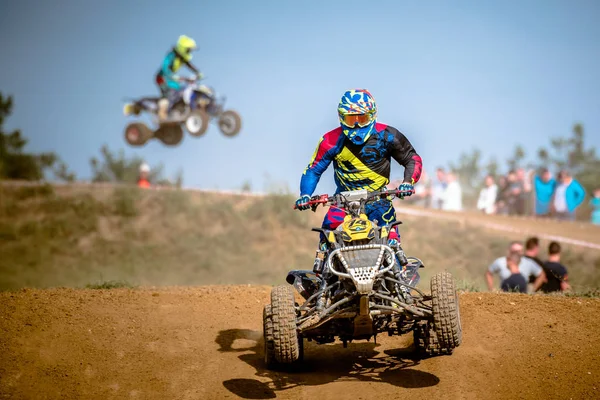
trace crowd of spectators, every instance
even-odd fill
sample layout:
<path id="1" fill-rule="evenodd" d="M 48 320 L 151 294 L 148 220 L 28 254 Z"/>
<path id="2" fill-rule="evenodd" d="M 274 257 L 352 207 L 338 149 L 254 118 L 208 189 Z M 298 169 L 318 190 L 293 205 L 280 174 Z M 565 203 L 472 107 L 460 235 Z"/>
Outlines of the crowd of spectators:
<path id="1" fill-rule="evenodd" d="M 567 170 L 560 171 L 555 179 L 548 169 L 543 169 L 537 175 L 534 170 L 527 173 L 522 167 L 499 178 L 497 185 L 492 176 L 486 177 L 485 187 L 481 190 L 477 205 L 478 210 L 490 214 L 515 215 L 534 215 L 540 217 L 552 217 L 564 220 L 574 220 L 577 208 L 581 206 L 585 199 L 586 193 L 582 185 L 576 180 L 571 175 Z"/>
<path id="2" fill-rule="evenodd" d="M 517 241 L 510 243 L 506 255 L 495 260 L 489 265 L 485 275 L 487 286 L 490 291 L 494 290 L 494 275 L 498 275 L 500 279 L 500 289 L 504 291 L 525 293 L 532 292 L 540 292 L 547 293 L 568 291 L 570 287 L 568 280 L 567 268 L 561 264 L 561 245 L 557 242 L 550 242 L 545 262 L 540 259 L 539 239 L 535 237 L 529 237 L 524 244 Z"/>
<path id="3" fill-rule="evenodd" d="M 476 209 L 486 214 L 513 215 L 521 216 L 528 215 L 553 218 L 564 220 L 574 220 L 577 210 L 586 201 L 586 192 L 582 185 L 566 170 L 562 170 L 554 177 L 548 169 L 543 169 L 537 172 L 532 170 L 527 171 L 523 168 L 518 168 L 510 171 L 505 175 L 495 177 L 491 175 L 486 176 L 476 202 Z M 416 194 L 412 200 L 415 204 L 429 208 L 451 211 L 463 211 L 463 190 L 457 176 L 454 172 L 438 168 L 433 178 L 424 172 L 421 180 L 416 186 Z M 593 192 L 589 203 L 591 209 L 591 223 L 600 224 L 600 187 Z"/>
<path id="4" fill-rule="evenodd" d="M 424 171 L 419 182 L 415 188 L 415 195 L 410 199 L 414 204 L 429 208 L 451 211 L 463 211 L 463 195 L 462 188 L 457 175 L 453 172 L 438 168 L 433 179 Z M 390 187 L 397 187 L 400 182 L 390 182 Z"/>

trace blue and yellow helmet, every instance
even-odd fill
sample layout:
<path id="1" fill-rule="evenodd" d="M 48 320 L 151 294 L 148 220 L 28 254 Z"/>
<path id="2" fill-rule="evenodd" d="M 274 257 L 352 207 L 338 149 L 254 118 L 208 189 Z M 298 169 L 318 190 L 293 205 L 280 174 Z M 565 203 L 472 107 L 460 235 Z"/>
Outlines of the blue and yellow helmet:
<path id="1" fill-rule="evenodd" d="M 341 126 L 344 134 L 354 143 L 360 145 L 365 143 L 368 139 L 373 131 L 376 120 L 377 113 L 377 109 L 375 101 L 372 95 L 365 89 L 354 89 L 346 91 L 342 97 L 338 107 L 338 113 Z"/>

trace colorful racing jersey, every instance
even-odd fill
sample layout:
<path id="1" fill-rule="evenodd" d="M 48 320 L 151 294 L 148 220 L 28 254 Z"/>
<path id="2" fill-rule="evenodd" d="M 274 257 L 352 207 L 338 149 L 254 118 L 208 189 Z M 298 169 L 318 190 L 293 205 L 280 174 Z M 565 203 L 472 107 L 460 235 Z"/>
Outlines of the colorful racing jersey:
<path id="1" fill-rule="evenodd" d="M 338 192 L 365 189 L 369 191 L 380 190 L 389 183 L 391 157 L 405 168 L 403 181 L 415 183 L 419 180 L 422 170 L 422 160 L 406 137 L 395 128 L 381 123 L 376 123 L 373 133 L 363 145 L 354 144 L 343 134 L 341 126 L 325 134 L 321 139 L 312 159 L 301 178 L 300 191 L 301 195 L 313 195 L 321 175 L 333 161 L 334 167 L 334 177 Z"/>
<path id="2" fill-rule="evenodd" d="M 180 69 L 182 65 L 185 65 L 197 74 L 198 70 L 190 63 L 185 61 L 185 59 L 174 49 L 167 54 L 162 63 L 161 69 L 157 72 L 157 82 L 160 86 L 164 85 L 171 89 L 180 90 L 182 86 L 176 78 L 176 72 Z"/>

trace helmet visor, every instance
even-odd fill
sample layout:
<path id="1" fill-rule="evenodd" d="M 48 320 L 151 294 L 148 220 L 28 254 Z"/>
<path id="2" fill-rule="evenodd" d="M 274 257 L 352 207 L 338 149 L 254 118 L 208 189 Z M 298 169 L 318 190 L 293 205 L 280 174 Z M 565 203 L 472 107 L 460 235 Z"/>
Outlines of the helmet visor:
<path id="1" fill-rule="evenodd" d="M 364 127 L 370 124 L 373 120 L 372 115 L 367 113 L 368 114 L 350 114 L 340 115 L 340 119 L 341 123 L 348 127 L 353 128 L 357 125 L 360 127 Z"/>

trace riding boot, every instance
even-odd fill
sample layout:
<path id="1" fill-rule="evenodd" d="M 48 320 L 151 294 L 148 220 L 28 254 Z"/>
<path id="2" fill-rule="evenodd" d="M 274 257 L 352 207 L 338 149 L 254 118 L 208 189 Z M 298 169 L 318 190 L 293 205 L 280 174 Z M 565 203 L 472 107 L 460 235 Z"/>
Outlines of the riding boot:
<path id="1" fill-rule="evenodd" d="M 158 102 L 158 113 L 159 122 L 164 122 L 168 117 L 169 100 L 165 98 L 161 98 Z"/>

